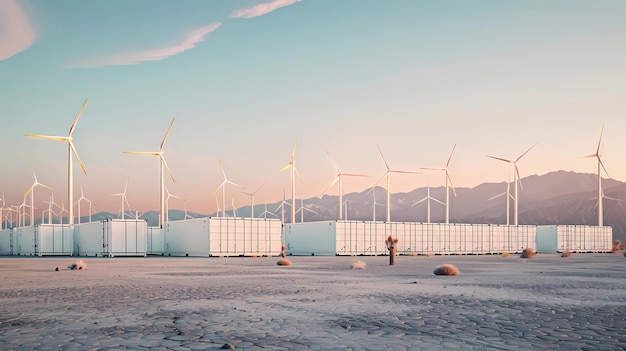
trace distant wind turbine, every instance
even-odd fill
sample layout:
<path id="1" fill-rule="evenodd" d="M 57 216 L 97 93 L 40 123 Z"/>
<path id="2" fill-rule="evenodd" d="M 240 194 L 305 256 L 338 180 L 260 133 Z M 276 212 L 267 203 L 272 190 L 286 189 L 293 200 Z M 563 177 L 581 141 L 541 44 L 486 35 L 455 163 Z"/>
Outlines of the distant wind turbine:
<path id="1" fill-rule="evenodd" d="M 112 194 L 112 196 L 120 196 L 121 198 L 121 210 L 120 215 L 121 219 L 125 219 L 125 205 L 127 205 L 129 210 L 130 210 L 130 206 L 127 199 L 126 195 L 128 183 L 129 181 L 129 177 L 127 177 L 125 184 L 124 191 L 125 192 L 121 193 Z"/>
<path id="2" fill-rule="evenodd" d="M 419 174 L 419 172 L 415 172 L 398 170 L 392 170 L 389 166 L 379 146 L 378 150 L 382 158 L 386 168 L 386 172 L 376 184 L 377 184 L 386 177 L 387 202 L 386 205 L 386 210 L 387 212 L 386 217 L 386 221 L 389 222 L 391 221 L 390 217 L 391 197 L 391 193 L 390 186 L 391 184 L 390 177 L 392 173 L 413 174 Z"/>
<path id="3" fill-rule="evenodd" d="M 432 170 L 445 171 L 446 200 L 445 207 L 446 210 L 445 215 L 445 223 L 449 225 L 449 218 L 450 202 L 449 191 L 451 187 L 455 197 L 456 197 L 456 192 L 451 179 L 448 171 L 449 165 L 456 147 L 456 143 L 453 147 L 448 159 L 444 168 L 421 168 L 427 170 Z M 430 191 L 430 186 L 429 189 Z"/>
<path id="4" fill-rule="evenodd" d="M 220 189 L 221 187 L 222 193 L 222 216 L 225 217 L 226 209 L 227 206 L 225 202 L 226 195 L 225 190 L 226 185 L 229 184 L 239 188 L 244 188 L 244 187 L 229 180 L 226 176 L 222 163 L 221 159 L 218 158 L 219 165 L 224 179 L 222 183 L 216 188 L 212 194 L 212 196 L 216 194 Z"/>
<path id="5" fill-rule="evenodd" d="M 43 187 L 51 191 L 53 191 L 54 190 L 50 187 L 39 182 L 36 175 L 34 168 L 32 168 L 32 170 L 34 178 L 34 182 L 31 186 L 25 193 L 25 197 L 29 195 L 30 193 L 30 217 L 29 215 L 30 222 L 30 226 L 34 226 L 34 208 L 35 210 L 34 201 L 34 189 L 37 187 Z"/>
<path id="6" fill-rule="evenodd" d="M 372 221 L 375 222 L 376 220 L 376 206 L 381 206 L 384 204 L 377 203 L 376 198 L 376 192 L 375 194 L 376 185 L 369 189 L 371 190 L 368 191 L 371 191 L 373 196 L 372 211 L 373 218 Z"/>
<path id="7" fill-rule="evenodd" d="M 291 206 L 292 205 L 287 202 L 286 203 L 285 193 L 285 189 L 283 189 L 283 199 L 279 206 L 277 207 L 275 211 L 281 210 L 281 220 L 284 225 L 285 221 L 285 215 L 284 217 L 285 211 L 285 205 L 287 205 Z"/>
<path id="8" fill-rule="evenodd" d="M 293 149 L 289 163 L 280 170 L 281 172 L 291 168 L 291 195 L 292 199 L 291 208 L 291 223 L 295 223 L 295 217 L 296 213 L 295 208 L 296 207 L 295 200 L 296 195 L 295 184 L 296 167 L 295 166 L 295 157 L 296 147 L 298 142 L 298 138 L 296 137 Z"/>
<path id="9" fill-rule="evenodd" d="M 304 221 L 304 211 L 308 211 L 312 213 L 316 214 L 317 212 L 304 206 L 303 200 L 301 198 L 301 207 L 295 212 L 298 213 L 298 211 L 301 215 L 301 223 L 305 222 Z"/>
<path id="10" fill-rule="evenodd" d="M 501 196 L 505 196 L 506 194 L 506 225 L 509 226 L 510 224 L 510 201 L 515 198 L 510 194 L 510 184 L 511 184 L 510 180 L 510 176 L 509 175 L 509 179 L 507 182 L 507 187 L 506 192 L 496 195 L 488 199 L 488 201 L 492 200 Z"/>
<path id="11" fill-rule="evenodd" d="M 263 184 L 253 192 L 252 193 L 246 192 L 242 192 L 245 194 L 249 195 L 251 199 L 251 214 L 250 218 L 255 218 L 254 215 L 254 207 L 255 205 L 254 198 L 256 194 L 265 184 Z"/>
<path id="12" fill-rule="evenodd" d="M 184 201 L 184 199 L 180 197 L 170 193 L 167 187 L 165 187 L 166 194 L 167 194 L 165 202 L 165 207 L 166 221 L 164 222 L 169 222 L 169 200 L 170 198 L 174 198 L 179 199 Z"/>
<path id="13" fill-rule="evenodd" d="M 72 135 L 75 127 L 84 109 L 88 100 L 86 98 L 69 130 L 68 136 L 52 136 L 26 133 L 25 136 L 54 140 L 68 143 L 68 198 L 69 210 L 68 214 L 69 218 L 69 224 L 74 225 L 73 210 L 73 206 L 74 202 L 73 197 L 73 163 L 72 152 L 77 160 L 85 175 L 88 174 L 80 158 L 72 141 L 73 139 Z"/>
<path id="14" fill-rule="evenodd" d="M 597 163 L 598 188 L 598 205 L 597 203 L 598 211 L 598 226 L 603 227 L 603 197 L 604 197 L 602 188 L 601 177 L 601 170 L 604 170 L 605 174 L 610 178 L 606 169 L 601 159 L 600 148 L 603 134 L 604 124 L 603 125 L 601 131 L 599 140 L 595 154 L 586 155 L 587 158 L 596 158 L 598 162 Z"/>
<path id="15" fill-rule="evenodd" d="M 134 154 L 154 156 L 160 158 L 159 167 L 159 174 L 160 190 L 160 211 L 159 226 L 162 227 L 164 223 L 168 221 L 167 214 L 165 208 L 165 193 L 164 172 L 164 168 L 167 170 L 173 182 L 175 183 L 175 180 L 171 171 L 168 166 L 164 157 L 163 149 L 168 136 L 170 132 L 174 122 L 174 118 L 173 117 L 160 146 L 159 151 L 149 152 L 126 151 L 122 153 L 129 154 Z"/>
<path id="16" fill-rule="evenodd" d="M 192 219 L 195 218 L 189 215 L 188 214 L 187 210 L 186 203 L 187 200 L 183 200 L 184 202 L 184 215 L 185 213 L 184 217 L 185 221 L 187 219 Z"/>
<path id="17" fill-rule="evenodd" d="M 258 218 L 264 217 L 262 218 L 267 219 L 267 216 L 268 214 L 274 216 L 272 217 L 278 218 L 278 216 L 272 212 L 267 210 L 267 204 L 265 204 L 264 207 L 264 212 L 261 213 Z"/>
<path id="18" fill-rule="evenodd" d="M 75 203 L 75 205 L 78 205 L 78 224 L 82 223 L 81 222 L 81 202 L 84 201 L 88 203 L 89 205 L 89 221 L 87 222 L 91 222 L 92 210 L 92 201 L 91 201 L 84 196 L 82 185 L 80 187 L 81 196 Z"/>
<path id="19" fill-rule="evenodd" d="M 427 192 L 427 196 L 420 200 L 412 204 L 411 207 L 415 206 L 425 201 L 427 201 L 427 223 L 431 224 L 431 200 L 432 200 L 445 206 L 443 202 L 432 197 L 431 198 L 430 191 L 430 187 L 428 184 Z"/>
<path id="20" fill-rule="evenodd" d="M 328 151 L 326 153 L 335 170 L 337 173 L 335 177 L 328 187 L 324 190 L 323 194 L 327 192 L 328 190 L 338 182 L 339 184 L 339 220 L 343 220 L 342 215 L 343 211 L 342 207 L 344 202 L 343 201 L 343 177 L 364 177 L 367 175 L 347 173 L 342 173 L 339 168 L 337 164 Z"/>
<path id="21" fill-rule="evenodd" d="M 518 202 L 519 198 L 518 193 L 518 182 L 521 182 L 517 162 L 524 156 L 532 149 L 537 145 L 535 144 L 514 160 L 507 159 L 491 156 L 486 156 L 488 157 L 505 162 L 509 163 L 513 166 L 514 180 L 514 193 L 515 191 L 514 200 L 514 225 L 517 226 L 518 224 Z"/>

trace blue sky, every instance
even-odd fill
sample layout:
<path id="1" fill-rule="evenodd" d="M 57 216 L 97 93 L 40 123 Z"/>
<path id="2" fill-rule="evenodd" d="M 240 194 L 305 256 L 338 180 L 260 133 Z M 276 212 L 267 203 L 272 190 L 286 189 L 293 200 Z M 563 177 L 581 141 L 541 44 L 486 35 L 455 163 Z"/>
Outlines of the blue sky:
<path id="1" fill-rule="evenodd" d="M 187 199 L 188 210 L 205 213 L 216 211 L 212 193 L 223 179 L 217 158 L 221 158 L 228 178 L 252 191 L 265 184 L 254 199 L 258 203 L 280 201 L 284 187 L 289 188 L 289 172 L 278 172 L 289 160 L 295 138 L 299 138 L 295 162 L 301 178 L 297 185 L 297 198 L 319 196 L 336 175 L 324 151 L 328 150 L 344 172 L 368 174 L 367 178 L 345 178 L 344 192 L 362 191 L 373 185 L 386 172 L 376 146 L 380 146 L 392 168 L 417 172 L 420 167 L 443 167 L 454 144 L 458 144 L 449 169 L 455 187 L 508 180 L 510 167 L 485 155 L 514 159 L 537 142 L 537 146 L 519 162 L 522 177 L 559 170 L 596 173 L 596 161 L 580 157 L 595 152 L 603 122 L 605 126 L 601 152 L 610 177 L 626 181 L 626 117 L 626 44 L 625 1 L 348 1 L 305 0 L 159 1 L 4 1 L 0 1 L 0 135 L 3 145 L 0 189 L 9 205 L 21 204 L 24 190 L 32 184 L 31 164 L 41 182 L 54 188 L 57 201 L 67 194 L 67 146 L 59 142 L 24 137 L 24 133 L 65 135 L 85 98 L 90 98 L 74 132 L 74 144 L 89 173 L 85 177 L 75 165 L 76 196 L 80 184 L 99 210 L 119 212 L 119 199 L 110 195 L 122 191 L 129 176 L 128 200 L 134 210 L 158 209 L 158 159 L 121 153 L 125 151 L 156 151 L 173 116 L 175 121 L 165 147 L 165 157 L 177 183 L 165 182 L 171 193 Z M 420 175 L 393 175 L 392 192 L 444 184 L 443 173 L 425 172 Z M 249 196 L 228 190 L 238 207 L 249 203 Z M 49 192 L 40 189 L 36 197 L 46 201 Z M 169 208 L 183 208 L 173 199 Z M 336 186 L 327 193 L 337 194 Z"/>

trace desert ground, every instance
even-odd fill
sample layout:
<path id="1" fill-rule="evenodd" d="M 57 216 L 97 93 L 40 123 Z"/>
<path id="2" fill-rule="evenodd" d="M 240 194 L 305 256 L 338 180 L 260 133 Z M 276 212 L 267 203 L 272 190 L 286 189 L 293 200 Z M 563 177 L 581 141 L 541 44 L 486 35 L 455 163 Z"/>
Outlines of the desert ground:
<path id="1" fill-rule="evenodd" d="M 278 257 L 186 258 L 164 257 L 129 258 L 27 257 L 0 257 L 0 350 L 110 350 L 114 349 L 187 350 L 216 350 L 227 347 L 245 350 L 606 350 L 626 350 L 626 257 L 619 253 L 588 253 L 562 257 L 558 254 L 540 254 L 531 259 L 521 259 L 519 255 L 447 256 L 399 256 L 391 267 L 388 256 L 352 257 L 289 256 L 292 266 L 277 266 Z M 457 276 L 436 276 L 433 269 L 443 264 L 453 264 L 461 273 Z M 68 267 L 80 259 L 87 265 L 85 269 L 71 271 Z"/>

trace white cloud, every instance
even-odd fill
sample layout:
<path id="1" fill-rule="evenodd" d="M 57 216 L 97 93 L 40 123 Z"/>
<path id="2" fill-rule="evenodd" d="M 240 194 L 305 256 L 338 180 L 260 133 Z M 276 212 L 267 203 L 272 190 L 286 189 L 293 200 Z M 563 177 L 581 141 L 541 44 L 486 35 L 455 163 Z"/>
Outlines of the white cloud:
<path id="1" fill-rule="evenodd" d="M 216 23 L 201 27 L 189 32 L 181 43 L 176 45 L 167 47 L 144 51 L 130 52 L 124 53 L 88 60 L 71 65 L 72 68 L 89 68 L 116 65 L 132 65 L 141 63 L 147 61 L 154 61 L 163 60 L 188 50 L 194 48 L 196 44 L 204 40 L 205 36 L 220 27 L 221 23 Z"/>
<path id="2" fill-rule="evenodd" d="M 0 61 L 7 59 L 30 47 L 35 41 L 37 36 L 26 15 L 22 8 L 13 0 L 2 0 L 0 3 Z"/>
<path id="3" fill-rule="evenodd" d="M 278 9 L 301 1 L 302 0 L 275 0 L 273 1 L 259 4 L 251 7 L 240 9 L 233 11 L 230 15 L 231 18 L 251 18 L 261 16 Z"/>

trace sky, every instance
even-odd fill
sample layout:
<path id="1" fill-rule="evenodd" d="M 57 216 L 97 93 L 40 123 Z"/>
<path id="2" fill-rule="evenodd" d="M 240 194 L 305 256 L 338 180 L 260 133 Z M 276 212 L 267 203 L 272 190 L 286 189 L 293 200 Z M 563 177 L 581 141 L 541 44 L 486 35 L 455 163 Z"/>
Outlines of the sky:
<path id="1" fill-rule="evenodd" d="M 80 186 L 99 211 L 119 212 L 120 198 L 111 195 L 122 192 L 128 179 L 127 199 L 133 211 L 159 210 L 159 158 L 122 153 L 126 151 L 157 151 L 173 118 L 174 123 L 162 151 L 175 180 L 165 179 L 170 193 L 185 199 L 187 210 L 207 214 L 216 212 L 215 190 L 223 180 L 220 159 L 227 178 L 245 188 L 227 187 L 227 202 L 240 207 L 251 203 L 248 193 L 257 190 L 255 204 L 282 201 L 284 188 L 289 199 L 290 171 L 279 172 L 289 162 L 296 139 L 296 198 L 320 197 L 337 174 L 326 152 L 330 154 L 343 172 L 369 176 L 344 178 L 344 193 L 367 190 L 383 177 L 386 170 L 379 147 L 391 169 L 418 172 L 422 174 L 392 174 L 391 192 L 405 192 L 420 187 L 445 185 L 444 172 L 420 170 L 425 167 L 445 167 L 453 145 L 457 145 L 448 168 L 454 187 L 472 187 L 485 182 L 506 182 L 511 176 L 511 165 L 485 156 L 514 159 L 535 145 L 518 163 L 521 177 L 563 170 L 596 174 L 598 161 L 583 156 L 595 153 L 603 126 L 601 156 L 609 177 L 626 182 L 626 89 L 625 0 L 434 1 L 312 0 L 148 1 L 0 0 L 0 138 L 2 142 L 0 188 L 7 205 L 19 205 L 36 172 L 39 181 L 53 188 L 56 202 L 67 199 L 67 143 L 28 137 L 24 133 L 66 136 L 84 100 L 89 99 L 73 133 L 73 142 L 87 172 L 86 176 L 74 160 L 75 200 L 80 196 Z M 38 188 L 34 196 L 43 210 L 51 191 Z M 168 207 L 183 209 L 183 201 L 172 197 Z M 337 184 L 325 193 L 337 196 Z"/>

